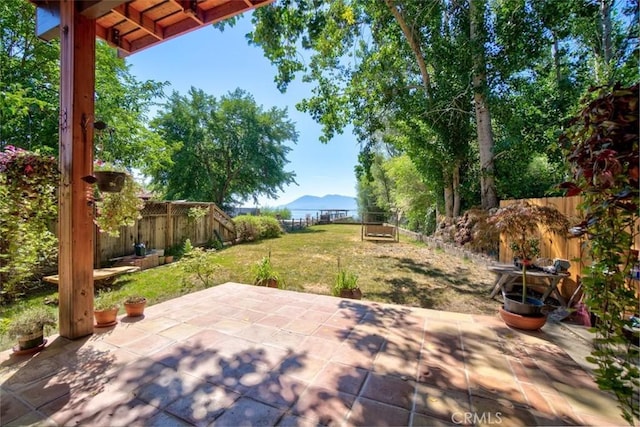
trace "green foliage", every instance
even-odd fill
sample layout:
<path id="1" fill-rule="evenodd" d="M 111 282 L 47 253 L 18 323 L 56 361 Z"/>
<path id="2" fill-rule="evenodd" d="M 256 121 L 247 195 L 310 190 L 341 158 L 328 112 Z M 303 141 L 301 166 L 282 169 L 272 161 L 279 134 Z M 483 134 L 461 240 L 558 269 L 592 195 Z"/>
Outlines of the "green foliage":
<path id="1" fill-rule="evenodd" d="M 270 256 L 266 257 L 266 256 L 252 266 L 252 273 L 254 276 L 254 284 L 260 286 L 268 286 L 270 281 L 274 281 L 278 282 L 280 287 L 282 287 L 282 283 L 280 283 L 280 277 L 273 267 Z"/>
<path id="2" fill-rule="evenodd" d="M 57 213 L 57 189 L 58 175 L 56 161 L 50 157 L 8 146 L 0 154 L 0 300 L 15 298 L 28 287 L 29 282 L 45 268 L 55 264 L 57 255 L 57 239 L 53 230 Z"/>
<path id="3" fill-rule="evenodd" d="M 340 269 L 336 275 L 332 288 L 332 295 L 336 296 L 340 296 L 342 290 L 353 290 L 358 288 L 358 276 L 354 273 L 345 269 Z"/>
<path id="4" fill-rule="evenodd" d="M 242 242 L 253 241 L 262 239 L 279 237 L 283 233 L 279 223 L 275 218 L 269 217 L 245 215 L 241 215 L 234 218 L 233 220 L 236 227 L 236 233 L 238 240 Z"/>
<path id="5" fill-rule="evenodd" d="M 290 209 L 286 208 L 279 208 L 261 207 L 260 210 L 260 215 L 265 216 L 282 219 L 283 220 L 287 220 L 291 219 L 292 214 Z"/>
<path id="6" fill-rule="evenodd" d="M 7 334 L 13 337 L 28 335 L 43 331 L 44 326 L 55 326 L 57 322 L 57 318 L 53 310 L 43 306 L 34 306 L 26 309 L 13 318 L 11 320 L 7 329 Z"/>
<path id="7" fill-rule="evenodd" d="M 142 187 L 135 181 L 131 175 L 127 173 L 122 191 L 116 193 L 112 192 L 99 192 L 96 188 L 96 193 L 97 197 L 96 202 L 97 214 L 94 221 L 102 233 L 105 232 L 114 238 L 120 236 L 120 228 L 124 226 L 133 226 L 136 220 L 141 218 L 140 212 L 144 206 L 144 201 L 140 198 L 140 194 Z"/>
<path id="8" fill-rule="evenodd" d="M 208 287 L 212 285 L 211 281 L 214 274 L 218 271 L 220 267 L 213 259 L 212 254 L 199 247 L 193 248 L 187 248 L 187 241 L 190 246 L 190 242 L 188 239 L 185 243 L 185 248 L 184 255 L 180 263 L 180 268 L 187 274 L 196 276 L 200 281 L 204 287 Z"/>
<path id="9" fill-rule="evenodd" d="M 283 232 L 279 222 L 275 218 L 271 217 L 259 217 L 259 239 L 265 239 L 276 238 L 280 236 Z"/>
<path id="10" fill-rule="evenodd" d="M 125 295 L 124 302 L 124 303 L 129 304 L 138 304 L 146 301 L 146 299 L 144 296 L 137 294 L 127 294 L 129 295 Z"/>
<path id="11" fill-rule="evenodd" d="M 586 243 L 592 263 L 582 272 L 587 306 L 598 318 L 595 328 L 597 345 L 591 356 L 597 364 L 596 378 L 600 388 L 612 391 L 617 397 L 624 417 L 631 425 L 640 415 L 639 393 L 640 376 L 637 364 L 638 352 L 623 335 L 627 324 L 626 311 L 638 309 L 638 297 L 633 288 L 626 283 L 632 267 L 636 262 L 630 251 L 638 234 L 640 195 L 639 183 L 640 167 L 640 145 L 638 129 L 639 107 L 639 84 L 628 87 L 615 86 L 609 90 L 602 88 L 596 92 L 599 96 L 591 102 L 585 101 L 586 105 L 575 118 L 572 126 L 562 138 L 572 167 L 573 181 L 562 184 L 570 195 L 580 194 L 584 198 L 579 210 L 585 215 L 584 221 L 572 230 L 576 235 L 586 234 L 588 238 Z"/>
<path id="12" fill-rule="evenodd" d="M 108 288 L 98 290 L 94 299 L 94 311 L 103 311 L 107 310 L 118 309 L 122 299 L 118 292 L 112 290 Z"/>
<path id="13" fill-rule="evenodd" d="M 0 2 L 0 20 L 2 27 L 0 34 L 0 121 L 0 149 L 12 145 L 51 154 L 58 153 L 58 123 L 60 70 L 59 63 L 60 46 L 58 38 L 47 43 L 36 38 L 35 23 L 36 12 L 33 3 L 26 0 L 8 0 Z M 146 170 L 169 160 L 171 150 L 161 139 L 146 128 L 147 114 L 155 98 L 162 96 L 162 89 L 167 84 L 150 81 L 138 81 L 132 74 L 124 59 L 118 58 L 116 50 L 99 40 L 96 46 L 96 120 L 107 121 L 109 132 L 96 133 L 97 156 L 106 160 L 120 160 L 127 166 L 135 166 Z"/>
<path id="14" fill-rule="evenodd" d="M 188 210 L 187 215 L 190 221 L 196 221 L 206 216 L 208 212 L 208 208 L 199 207 L 195 206 L 197 207 L 193 207 Z"/>
<path id="15" fill-rule="evenodd" d="M 165 256 L 173 256 L 178 258 L 182 256 L 183 252 L 184 242 L 182 243 L 178 243 L 165 248 Z"/>
<path id="16" fill-rule="evenodd" d="M 186 256 L 190 254 L 194 249 L 190 239 L 188 238 L 187 238 L 184 243 L 182 247 L 182 251 L 181 252 L 183 256 Z"/>
<path id="17" fill-rule="evenodd" d="M 152 173 L 154 184 L 165 188 L 167 199 L 183 199 L 199 201 L 212 201 L 221 206 L 226 206 L 262 195 L 273 197 L 286 185 L 294 182 L 295 174 L 284 169 L 288 162 L 286 156 L 292 149 L 284 144 L 289 141 L 296 142 L 298 135 L 292 122 L 288 119 L 286 111 L 274 107 L 266 111 L 247 93 L 238 89 L 218 99 L 206 94 L 201 90 L 191 88 L 187 97 L 174 93 L 169 99 L 164 109 L 152 123 L 155 130 L 167 141 L 177 147 L 170 164 Z"/>

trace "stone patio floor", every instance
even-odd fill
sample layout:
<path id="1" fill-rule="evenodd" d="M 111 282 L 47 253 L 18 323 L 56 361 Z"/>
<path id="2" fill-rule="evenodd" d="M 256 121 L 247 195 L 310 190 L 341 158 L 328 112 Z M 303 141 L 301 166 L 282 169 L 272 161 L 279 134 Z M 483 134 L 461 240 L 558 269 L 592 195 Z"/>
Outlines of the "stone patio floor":
<path id="1" fill-rule="evenodd" d="M 10 350 L 0 353 L 0 425 L 180 426 L 187 425 L 253 426 L 258 425 L 460 425 L 625 425 L 611 396 L 598 390 L 591 376 L 541 332 L 528 334 L 507 328 L 497 316 L 478 316 L 354 300 L 229 283 L 148 307 L 140 320 L 122 317 L 116 327 L 99 329 L 90 337 L 73 341 L 56 336 L 49 337 L 46 350 L 32 356 L 14 356 Z"/>

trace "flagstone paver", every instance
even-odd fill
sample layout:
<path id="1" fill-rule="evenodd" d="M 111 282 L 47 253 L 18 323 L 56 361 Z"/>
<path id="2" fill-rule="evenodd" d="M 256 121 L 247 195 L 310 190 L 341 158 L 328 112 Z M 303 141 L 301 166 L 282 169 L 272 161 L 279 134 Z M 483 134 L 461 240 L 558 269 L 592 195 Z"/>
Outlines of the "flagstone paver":
<path id="1" fill-rule="evenodd" d="M 527 334 L 507 328 L 497 317 L 445 312 L 364 301 L 357 301 L 232 283 L 228 283 L 149 307 L 141 319 L 122 318 L 116 327 L 98 329 L 94 335 L 73 341 L 57 336 L 49 337 L 45 351 L 32 355 L 14 356 L 10 350 L 0 353 L 0 425 L 218 425 L 222 426 L 285 425 L 430 425 L 625 425 L 611 396 L 599 390 L 589 374 L 541 332 Z"/>

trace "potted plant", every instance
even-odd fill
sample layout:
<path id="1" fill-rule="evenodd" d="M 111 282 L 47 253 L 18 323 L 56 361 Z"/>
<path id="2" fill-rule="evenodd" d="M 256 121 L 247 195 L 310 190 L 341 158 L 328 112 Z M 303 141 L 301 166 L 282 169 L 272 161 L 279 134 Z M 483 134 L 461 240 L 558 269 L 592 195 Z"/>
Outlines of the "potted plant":
<path id="1" fill-rule="evenodd" d="M 164 250 L 165 262 L 166 264 L 171 263 L 176 259 L 174 258 L 179 257 L 182 252 L 182 245 L 178 244 L 176 244 L 168 247 Z"/>
<path id="2" fill-rule="evenodd" d="M 94 302 L 94 315 L 96 322 L 96 327 L 106 327 L 115 325 L 117 322 L 117 315 L 119 307 L 119 300 L 117 295 L 108 289 L 99 290 Z"/>
<path id="3" fill-rule="evenodd" d="M 525 200 L 521 200 L 499 209 L 488 219 L 488 223 L 494 227 L 508 242 L 522 269 L 522 294 L 512 294 L 504 293 L 504 309 L 500 309 L 500 314 L 507 323 L 512 320 L 519 322 L 517 327 L 526 329 L 524 323 L 528 319 L 515 318 L 509 314 L 530 317 L 531 328 L 538 329 L 546 322 L 546 316 L 540 312 L 544 306 L 544 302 L 527 295 L 527 268 L 532 264 L 533 260 L 539 253 L 539 240 L 533 236 L 537 234 L 540 226 L 550 232 L 561 233 L 566 233 L 569 225 L 567 218 L 555 208 L 551 207 L 534 205 Z M 504 318 L 509 317 L 509 321 Z"/>
<path id="4" fill-rule="evenodd" d="M 43 348 L 46 343 L 44 336 L 44 326 L 55 326 L 56 322 L 56 317 L 54 313 L 45 307 L 35 306 L 37 307 L 31 307 L 19 313 L 10 323 L 7 331 L 10 336 L 17 338 L 19 344 L 13 349 L 17 353 L 28 351 L 36 351 Z"/>
<path id="5" fill-rule="evenodd" d="M 106 192 L 96 187 L 95 195 L 97 215 L 94 221 L 102 233 L 103 231 L 114 237 L 119 237 L 121 227 L 126 226 L 133 226 L 136 220 L 141 218 L 140 211 L 144 206 L 144 202 L 139 196 L 142 188 L 133 178 L 129 173 L 122 172 L 124 175 L 122 189 L 118 192 Z"/>
<path id="6" fill-rule="evenodd" d="M 254 265 L 252 270 L 255 277 L 254 284 L 260 286 L 266 286 L 274 288 L 278 288 L 279 286 L 280 280 L 279 276 L 272 266 L 270 255 L 268 257 L 264 257 Z"/>
<path id="7" fill-rule="evenodd" d="M 139 295 L 130 295 L 125 298 L 124 303 L 125 310 L 128 317 L 139 317 L 143 315 L 147 300 L 145 297 Z"/>
<path id="8" fill-rule="evenodd" d="M 358 276 L 354 273 L 345 269 L 339 269 L 334 281 L 332 289 L 332 295 L 344 298 L 356 299 L 360 300 L 362 297 L 362 293 L 358 286 Z"/>

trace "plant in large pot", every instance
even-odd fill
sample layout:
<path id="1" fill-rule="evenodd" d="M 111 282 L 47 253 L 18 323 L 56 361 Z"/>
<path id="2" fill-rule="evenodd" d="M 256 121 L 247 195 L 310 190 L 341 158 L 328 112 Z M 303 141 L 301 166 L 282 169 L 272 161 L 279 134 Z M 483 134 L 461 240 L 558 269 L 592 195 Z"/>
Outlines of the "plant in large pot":
<path id="1" fill-rule="evenodd" d="M 353 272 L 340 266 L 340 259 L 338 259 L 338 271 L 335 277 L 332 289 L 332 295 L 343 298 L 356 299 L 360 300 L 362 297 L 362 293 L 358 285 L 358 276 Z"/>
<path id="2" fill-rule="evenodd" d="M 44 328 L 47 326 L 55 326 L 57 322 L 54 312 L 46 307 L 35 306 L 37 307 L 31 307 L 21 312 L 11 320 L 7 332 L 11 336 L 18 340 L 18 345 L 14 348 L 14 352 L 18 353 L 36 351 L 42 349 L 46 343 L 44 339 Z"/>
<path id="3" fill-rule="evenodd" d="M 540 320 L 531 322 L 531 328 L 538 329 L 545 323 L 547 317 L 540 312 L 545 303 L 527 294 L 527 268 L 532 264 L 533 260 L 539 253 L 539 239 L 535 238 L 541 227 L 548 232 L 563 234 L 567 232 L 569 223 L 565 215 L 553 207 L 536 205 L 524 200 L 520 200 L 499 209 L 488 219 L 488 223 L 496 229 L 508 242 L 522 268 L 522 294 L 504 294 L 505 306 L 499 313 L 507 323 L 506 317 L 511 317 L 510 313 L 520 316 L 526 316 Z M 519 322 L 523 322 L 527 319 L 517 318 Z M 519 323 L 519 327 L 526 329 L 523 324 Z"/>
<path id="4" fill-rule="evenodd" d="M 120 300 L 118 295 L 109 289 L 100 289 L 94 301 L 94 315 L 96 322 L 95 327 L 107 327 L 115 325 L 117 322 L 117 316 L 119 308 L 119 302 Z"/>
<path id="5" fill-rule="evenodd" d="M 269 253 L 269 257 L 265 256 L 259 261 L 253 265 L 252 269 L 254 276 L 254 284 L 260 286 L 265 286 L 269 287 L 276 288 L 280 287 L 281 280 L 279 274 L 275 270 L 271 262 L 271 258 Z"/>

